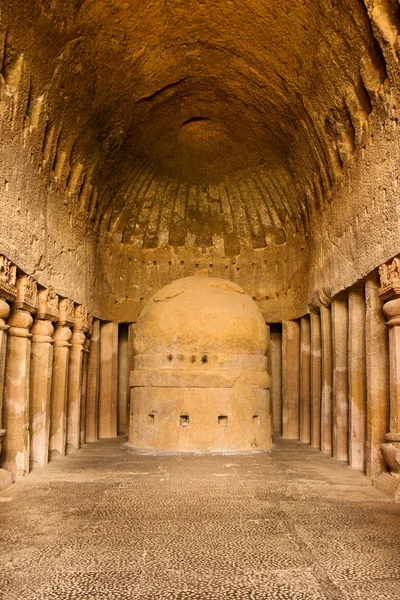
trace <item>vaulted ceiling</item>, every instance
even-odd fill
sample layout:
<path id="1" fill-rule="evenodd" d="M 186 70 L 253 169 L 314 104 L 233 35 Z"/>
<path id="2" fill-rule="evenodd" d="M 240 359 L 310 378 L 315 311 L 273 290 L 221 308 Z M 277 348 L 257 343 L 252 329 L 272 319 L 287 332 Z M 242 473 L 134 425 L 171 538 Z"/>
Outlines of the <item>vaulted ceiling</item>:
<path id="1" fill-rule="evenodd" d="M 216 234 L 224 239 L 226 254 L 239 254 L 242 244 L 255 248 L 284 243 L 289 235 L 306 236 L 312 216 L 329 200 L 332 188 L 338 185 L 355 152 L 365 144 L 368 120 L 386 76 L 385 64 L 362 0 L 240 0 L 127 0 L 34 0 L 16 3 L 2 0 L 2 17 L 8 25 L 2 73 L 7 78 L 21 52 L 32 69 L 29 103 L 34 106 L 38 98 L 45 98 L 47 120 L 43 145 L 54 145 L 53 170 L 61 172 L 65 161 L 70 165 L 69 184 L 75 180 L 80 189 L 78 196 L 98 232 L 138 247 L 184 246 L 190 237 L 200 247 L 211 247 Z M 388 28 L 397 23 L 397 2 L 385 1 Z"/>

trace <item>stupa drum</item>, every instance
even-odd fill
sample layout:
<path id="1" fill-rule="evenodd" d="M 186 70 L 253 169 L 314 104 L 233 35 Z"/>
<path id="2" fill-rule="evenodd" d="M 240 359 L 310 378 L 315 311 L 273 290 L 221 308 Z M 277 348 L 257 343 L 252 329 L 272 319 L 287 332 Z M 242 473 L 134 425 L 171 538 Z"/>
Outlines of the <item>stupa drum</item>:
<path id="1" fill-rule="evenodd" d="M 139 317 L 134 334 L 134 369 L 131 374 L 131 407 L 129 441 L 133 446 L 168 451 L 241 451 L 268 448 L 271 442 L 269 384 L 267 370 L 267 329 L 261 313 L 252 299 L 236 284 L 219 278 L 189 277 L 176 281 L 160 290 L 148 301 Z"/>

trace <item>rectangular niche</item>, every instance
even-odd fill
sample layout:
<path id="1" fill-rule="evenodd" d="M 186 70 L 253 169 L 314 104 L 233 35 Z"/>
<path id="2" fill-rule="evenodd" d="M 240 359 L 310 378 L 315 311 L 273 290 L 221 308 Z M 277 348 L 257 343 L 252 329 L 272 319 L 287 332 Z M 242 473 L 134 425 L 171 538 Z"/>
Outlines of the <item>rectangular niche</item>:
<path id="1" fill-rule="evenodd" d="M 254 415 L 253 418 L 253 425 L 255 426 L 259 426 L 260 424 L 260 417 L 258 415 Z"/>
<path id="2" fill-rule="evenodd" d="M 189 416 L 187 415 L 181 415 L 180 418 L 180 425 L 181 427 L 185 427 L 189 426 Z"/>
<path id="3" fill-rule="evenodd" d="M 155 421 L 155 415 L 153 414 L 148 414 L 148 416 L 147 421 L 149 425 L 154 425 Z"/>
<path id="4" fill-rule="evenodd" d="M 221 427 L 227 427 L 228 423 L 228 417 L 226 416 L 218 416 L 218 425 Z"/>

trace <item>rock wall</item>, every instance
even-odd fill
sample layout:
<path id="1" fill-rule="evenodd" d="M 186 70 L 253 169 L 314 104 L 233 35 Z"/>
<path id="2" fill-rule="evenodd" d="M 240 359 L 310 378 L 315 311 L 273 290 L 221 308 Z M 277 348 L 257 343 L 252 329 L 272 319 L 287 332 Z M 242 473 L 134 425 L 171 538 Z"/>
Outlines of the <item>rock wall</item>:
<path id="1" fill-rule="evenodd" d="M 114 1 L 77 4 L 32 2 L 16 3 L 10 0 L 3 5 L 0 20 L 0 250 L 44 286 L 53 285 L 59 294 L 85 304 L 95 316 L 126 323 L 136 319 L 144 303 L 155 291 L 174 280 L 202 270 L 238 283 L 257 303 L 269 323 L 304 316 L 311 301 L 333 295 L 356 282 L 398 251 L 399 219 L 397 201 L 399 87 L 398 6 L 393 0 L 349 0 L 336 6 L 326 0 L 295 6 L 289 1 L 267 8 L 256 0 L 244 2 L 237 14 L 211 6 L 207 14 L 199 7 L 133 7 Z"/>
<path id="2" fill-rule="evenodd" d="M 97 273 L 98 255 L 96 236 L 87 214 L 86 205 L 90 196 L 82 164 L 73 156 L 71 138 L 64 140 L 61 123 L 53 119 L 45 92 L 39 93 L 32 82 L 31 64 L 26 60 L 23 53 L 16 54 L 3 32 L 3 50 L 0 82 L 0 252 L 9 257 L 19 268 L 35 278 L 43 286 L 54 286 L 58 294 L 87 305 L 94 314 L 99 312 L 100 280 Z"/>

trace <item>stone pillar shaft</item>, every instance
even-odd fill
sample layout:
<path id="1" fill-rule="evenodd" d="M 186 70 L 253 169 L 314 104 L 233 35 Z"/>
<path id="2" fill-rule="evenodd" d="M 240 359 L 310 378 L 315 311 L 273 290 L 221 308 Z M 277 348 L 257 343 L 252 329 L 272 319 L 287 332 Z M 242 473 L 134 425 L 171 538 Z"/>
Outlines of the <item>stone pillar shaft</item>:
<path id="1" fill-rule="evenodd" d="M 68 391 L 67 426 L 67 451 L 76 450 L 80 449 L 80 421 L 81 399 L 82 374 L 83 358 L 83 346 L 85 342 L 85 334 L 79 331 L 74 331 L 71 338 L 71 344 L 69 366 Z"/>
<path id="2" fill-rule="evenodd" d="M 46 465 L 48 461 L 49 449 L 50 423 L 51 384 L 52 380 L 53 352 L 53 345 L 54 341 L 51 337 L 54 331 L 51 321 L 44 321 L 36 320 L 32 328 L 31 381 L 31 394 L 30 427 L 31 440 L 30 447 L 30 467 Z"/>
<path id="3" fill-rule="evenodd" d="M 16 280 L 17 278 L 17 269 L 6 256 L 0 254 L 0 453 L 1 455 L 2 442 L 6 432 L 3 428 L 3 403 L 5 380 L 6 349 L 7 345 L 7 333 L 10 327 L 5 323 L 10 315 L 10 303 L 15 301 L 17 294 Z M 6 474 L 0 481 L 0 486 L 10 480 L 9 479 Z"/>
<path id="4" fill-rule="evenodd" d="M 319 313 L 312 311 L 310 315 L 311 335 L 311 373 L 310 390 L 311 398 L 311 446 L 314 448 L 320 448 L 321 442 L 321 405 L 322 383 L 321 339 L 321 321 Z"/>
<path id="5" fill-rule="evenodd" d="M 333 376 L 332 353 L 332 335 L 331 312 L 330 307 L 321 306 L 320 310 L 321 320 L 321 335 L 322 357 L 322 384 L 321 407 L 321 451 L 328 454 L 332 454 L 332 380 Z"/>
<path id="6" fill-rule="evenodd" d="M 390 383 L 390 409 L 389 432 L 393 434 L 400 433 L 400 352 L 400 326 L 394 326 L 389 328 L 389 361 Z"/>
<path id="7" fill-rule="evenodd" d="M 0 456 L 2 449 L 2 444 L 6 431 L 3 427 L 3 400 L 5 380 L 5 367 L 7 340 L 7 334 L 9 327 L 6 323 L 10 313 L 10 305 L 0 297 Z M 0 492 L 12 483 L 12 474 L 5 469 L 0 468 Z"/>
<path id="8" fill-rule="evenodd" d="M 385 436 L 385 442 L 381 447 L 384 458 L 396 483 L 397 497 L 400 501 L 400 258 L 396 256 L 390 264 L 382 265 L 380 271 L 381 287 L 378 294 L 384 303 L 383 310 L 389 330 L 389 372 L 390 378 L 389 388 L 390 396 L 389 429 Z"/>
<path id="9" fill-rule="evenodd" d="M 310 444 L 311 438 L 311 426 L 310 381 L 311 354 L 311 341 L 310 318 L 308 315 L 301 318 L 301 338 L 300 361 L 300 441 L 304 443 Z"/>
<path id="10" fill-rule="evenodd" d="M 90 341 L 90 352 L 88 356 L 88 372 L 86 398 L 86 425 L 85 442 L 91 442 L 96 441 L 98 437 L 99 398 L 100 353 L 100 320 L 94 319 L 92 327 L 92 331 Z"/>
<path id="11" fill-rule="evenodd" d="M 53 322 L 58 320 L 59 315 L 58 306 L 59 298 L 52 287 L 42 290 L 38 294 L 38 308 L 36 318 L 32 329 L 31 382 L 30 432 L 31 437 L 30 452 L 30 467 L 47 465 L 49 457 L 50 419 L 51 394 L 53 362 L 53 347 L 54 341 L 52 337 L 54 331 Z"/>
<path id="12" fill-rule="evenodd" d="M 349 416 L 348 403 L 348 370 L 347 366 L 348 356 L 348 316 L 347 293 L 342 293 L 334 298 L 331 305 L 332 327 L 333 359 L 333 425 L 332 436 L 333 456 L 338 459 L 344 461 L 348 461 L 348 434 L 349 430 L 348 423 Z"/>
<path id="13" fill-rule="evenodd" d="M 101 323 L 100 338 L 100 381 L 99 404 L 99 438 L 109 438 L 117 436 L 117 411 L 118 389 L 118 323 L 106 322 Z"/>
<path id="14" fill-rule="evenodd" d="M 72 334 L 71 327 L 74 322 L 74 306 L 72 300 L 68 299 L 62 299 L 59 304 L 60 315 L 60 319 L 56 326 L 54 336 L 54 352 L 53 373 L 51 399 L 50 445 L 49 443 L 50 456 L 64 456 L 66 452 L 67 405 L 68 389 L 70 341 Z"/>
<path id="15" fill-rule="evenodd" d="M 128 326 L 119 326 L 118 349 L 118 405 L 117 424 L 118 434 L 127 434 L 127 406 L 130 393 L 129 380 L 130 375 L 129 366 Z"/>
<path id="16" fill-rule="evenodd" d="M 3 415 L 6 433 L 3 451 L 3 466 L 12 473 L 14 481 L 29 472 L 29 424 L 30 380 L 31 328 L 33 321 L 31 314 L 36 311 L 37 291 L 36 283 L 30 276 L 22 275 L 16 281 L 17 292 L 11 315 L 8 321 L 10 328 L 8 332 Z"/>
<path id="17" fill-rule="evenodd" d="M 366 311 L 366 350 L 367 398 L 367 432 L 366 455 L 366 475 L 372 479 L 387 469 L 381 451 L 381 446 L 389 426 L 389 390 L 388 337 L 381 305 L 378 294 L 379 287 L 374 278 L 366 280 L 365 289 Z"/>
<path id="18" fill-rule="evenodd" d="M 1 453 L 1 446 L 5 431 L 3 428 L 3 421 L 2 417 L 3 413 L 3 404 L 4 386 L 5 370 L 7 335 L 10 325 L 5 325 L 10 313 L 10 307 L 6 301 L 0 298 L 0 455 Z"/>
<path id="19" fill-rule="evenodd" d="M 12 314 L 8 322 L 10 326 L 7 344 L 7 358 L 5 380 L 5 388 L 3 412 L 3 422 L 7 433 L 2 451 L 3 461 L 3 466 L 12 473 L 14 480 L 19 478 L 29 473 L 29 401 L 30 397 L 29 383 L 30 369 L 31 335 L 29 331 L 33 320 L 29 312 L 17 311 Z"/>
<path id="20" fill-rule="evenodd" d="M 132 323 L 128 325 L 128 350 L 129 368 L 129 372 L 134 371 L 134 332 L 136 323 Z M 129 388 L 129 393 L 127 401 L 127 434 L 129 435 L 130 422 L 131 416 L 131 391 Z"/>
<path id="21" fill-rule="evenodd" d="M 270 390 L 271 396 L 273 433 L 280 435 L 282 434 L 282 332 L 281 328 L 271 324 L 270 331 L 270 343 L 268 356 L 270 367 Z"/>
<path id="22" fill-rule="evenodd" d="M 80 441 L 81 445 L 85 443 L 86 439 L 86 421 L 87 399 L 88 368 L 88 357 L 90 353 L 90 340 L 87 334 L 83 350 L 82 382 L 81 403 L 80 428 Z"/>
<path id="23" fill-rule="evenodd" d="M 85 332 L 89 330 L 88 316 L 86 308 L 78 304 L 75 310 L 75 320 L 71 342 L 69 366 L 68 391 L 67 426 L 67 451 L 75 451 L 79 449 L 81 445 L 81 415 L 82 395 L 83 373 L 83 364 L 84 346 L 86 342 Z"/>
<path id="24" fill-rule="evenodd" d="M 300 323 L 297 321 L 287 321 L 282 324 L 282 434 L 284 438 L 291 439 L 299 439 L 299 412 L 300 380 Z"/>
<path id="25" fill-rule="evenodd" d="M 364 287 L 350 290 L 348 298 L 349 304 L 349 327 L 348 360 L 349 402 L 349 430 L 349 463 L 352 468 L 363 471 L 365 470 L 366 423 L 367 419 L 366 390 L 366 313 Z"/>

